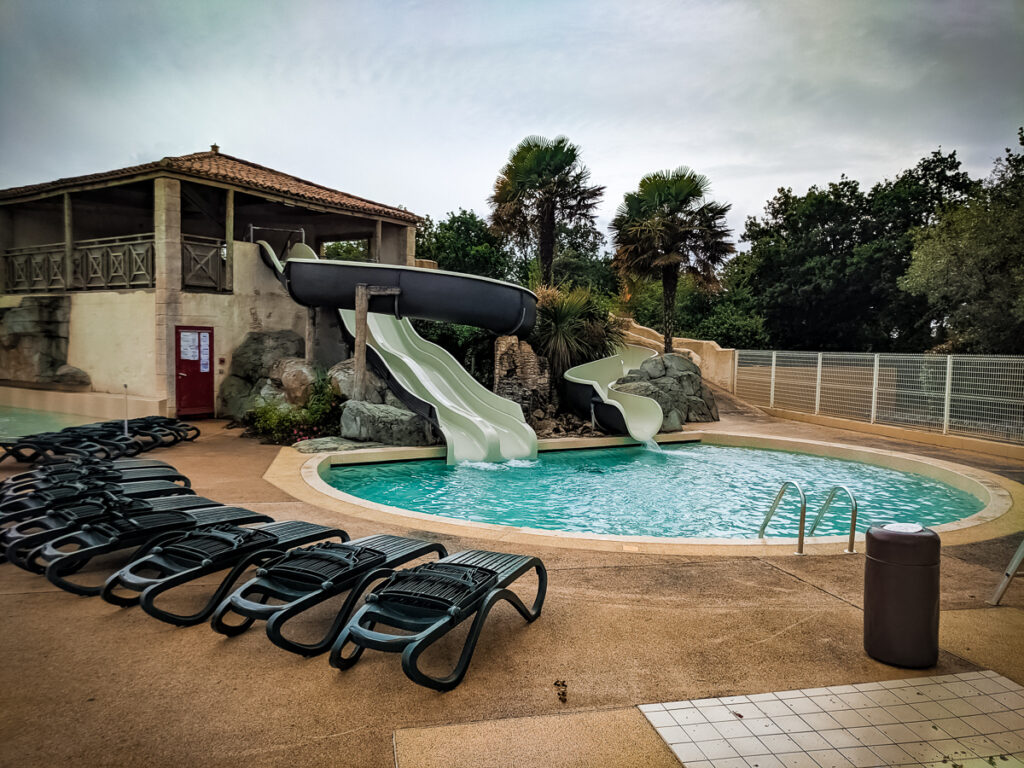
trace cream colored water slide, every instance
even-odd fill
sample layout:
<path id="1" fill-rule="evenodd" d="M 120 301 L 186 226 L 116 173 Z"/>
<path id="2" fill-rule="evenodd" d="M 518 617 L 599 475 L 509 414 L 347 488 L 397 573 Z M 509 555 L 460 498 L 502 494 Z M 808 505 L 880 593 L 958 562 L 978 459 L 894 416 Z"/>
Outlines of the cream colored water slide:
<path id="1" fill-rule="evenodd" d="M 573 407 L 580 413 L 590 412 L 599 425 L 607 431 L 629 434 L 633 439 L 642 442 L 650 440 L 658 433 L 663 422 L 663 414 L 660 406 L 651 398 L 615 390 L 612 386 L 614 382 L 626 374 L 629 370 L 639 368 L 643 361 L 657 355 L 652 349 L 631 345 L 624 345 L 617 354 L 571 368 L 565 373 L 567 396 Z"/>
<path id="2" fill-rule="evenodd" d="M 497 395 L 477 382 L 447 350 L 420 337 L 407 317 L 398 317 L 402 304 L 390 298 L 372 305 L 367 317 L 367 343 L 387 369 L 390 379 L 406 394 L 428 405 L 446 443 L 448 462 L 477 461 L 491 462 L 535 458 L 537 450 L 536 435 L 525 420 L 520 406 Z M 336 309 L 347 332 L 354 337 L 356 329 L 355 311 L 344 307 L 351 304 L 355 282 L 392 283 L 402 286 L 407 305 L 422 316 L 438 314 L 447 319 L 461 305 L 467 308 L 462 314 L 475 310 L 486 313 L 488 308 L 479 306 L 480 302 L 491 307 L 514 294 L 524 307 L 505 307 L 517 325 L 533 322 L 527 310 L 535 311 L 535 296 L 518 286 L 463 274 L 386 265 L 318 260 L 314 251 L 301 243 L 293 246 L 283 266 L 267 243 L 260 241 L 264 261 L 282 277 L 294 299 L 307 306 L 330 306 Z M 462 293 L 452 293 L 449 286 L 461 288 Z M 474 287 L 481 295 L 473 297 Z"/>

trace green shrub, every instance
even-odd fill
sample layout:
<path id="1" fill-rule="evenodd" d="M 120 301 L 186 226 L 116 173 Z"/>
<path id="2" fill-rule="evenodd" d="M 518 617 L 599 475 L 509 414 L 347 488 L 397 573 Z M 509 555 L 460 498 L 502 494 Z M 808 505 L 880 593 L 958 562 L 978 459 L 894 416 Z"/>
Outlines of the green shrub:
<path id="1" fill-rule="evenodd" d="M 341 402 L 333 390 L 325 373 L 319 371 L 312 385 L 307 403 L 303 408 L 270 403 L 256 407 L 247 413 L 244 420 L 251 432 L 276 444 L 290 445 L 302 440 L 339 434 L 341 411 Z"/>
<path id="2" fill-rule="evenodd" d="M 541 287 L 536 290 L 538 297 L 537 320 L 529 341 L 537 353 L 546 357 L 551 367 L 552 379 L 560 387 L 563 373 L 574 366 L 614 354 L 624 341 L 623 331 L 620 323 L 611 316 L 611 300 L 596 296 L 588 288 L 580 287 L 568 289 Z"/>

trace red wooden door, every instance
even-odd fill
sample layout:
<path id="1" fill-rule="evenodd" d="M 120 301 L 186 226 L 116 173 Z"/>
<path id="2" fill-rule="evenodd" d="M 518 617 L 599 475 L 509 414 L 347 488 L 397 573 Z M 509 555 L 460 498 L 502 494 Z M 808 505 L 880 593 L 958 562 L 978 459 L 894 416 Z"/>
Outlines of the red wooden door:
<path id="1" fill-rule="evenodd" d="M 176 412 L 178 416 L 195 415 L 214 415 L 214 380 L 212 367 L 213 345 L 213 327 L 176 326 L 175 332 L 176 340 L 175 370 L 176 382 Z"/>

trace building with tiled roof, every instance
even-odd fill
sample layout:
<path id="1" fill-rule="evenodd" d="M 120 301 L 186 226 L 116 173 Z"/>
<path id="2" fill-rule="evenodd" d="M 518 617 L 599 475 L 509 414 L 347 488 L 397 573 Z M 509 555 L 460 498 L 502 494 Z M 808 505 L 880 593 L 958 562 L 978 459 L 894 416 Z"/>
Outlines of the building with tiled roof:
<path id="1" fill-rule="evenodd" d="M 391 264 L 414 265 L 415 229 L 420 217 L 402 208 L 369 200 L 223 153 L 215 145 L 209 150 L 107 171 L 0 190 L 0 336 L 13 341 L 0 346 L 0 405 L 39 406 L 96 416 L 123 414 L 126 389 L 130 411 L 141 413 L 213 414 L 219 409 L 215 395 L 229 376 L 232 354 L 250 332 L 284 331 L 305 341 L 308 356 L 315 357 L 317 313 L 298 307 L 261 262 L 257 241 L 264 240 L 279 254 L 286 255 L 291 243 L 302 241 L 319 251 L 327 242 L 362 241 L 368 259 Z"/>

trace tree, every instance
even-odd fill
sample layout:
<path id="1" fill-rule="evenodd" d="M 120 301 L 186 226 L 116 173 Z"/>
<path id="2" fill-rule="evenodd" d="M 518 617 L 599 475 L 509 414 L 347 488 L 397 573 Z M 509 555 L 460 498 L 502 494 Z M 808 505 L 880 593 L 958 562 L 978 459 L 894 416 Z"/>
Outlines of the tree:
<path id="1" fill-rule="evenodd" d="M 611 265 L 611 256 L 604 252 L 606 238 L 592 223 L 582 223 L 572 226 L 560 225 L 557 230 L 553 268 L 553 280 L 555 285 L 574 287 L 586 287 L 598 294 L 609 296 L 614 295 L 618 289 L 616 274 Z"/>
<path id="2" fill-rule="evenodd" d="M 368 240 L 362 239 L 363 240 L 341 241 L 326 243 L 324 250 L 324 255 L 325 259 L 366 262 L 370 261 L 369 246 Z"/>
<path id="3" fill-rule="evenodd" d="M 594 221 L 594 211 L 604 192 L 604 186 L 590 185 L 590 172 L 580 161 L 580 148 L 561 135 L 552 140 L 537 136 L 529 136 L 514 148 L 496 180 L 493 193 L 490 198 L 492 227 L 507 236 L 520 248 L 536 247 L 542 280 L 549 285 L 552 281 L 556 231 L 559 224 L 570 226 Z"/>
<path id="4" fill-rule="evenodd" d="M 739 255 L 741 283 L 753 298 L 757 313 L 762 316 L 773 345 L 795 349 L 837 349 L 870 351 L 919 350 L 928 345 L 934 316 L 926 302 L 902 292 L 897 281 L 910 264 L 914 230 L 931 224 L 942 207 L 962 202 L 977 185 L 961 169 L 956 154 L 936 151 L 894 179 L 880 182 L 865 193 L 857 182 L 844 177 L 824 187 L 812 186 L 805 195 L 795 195 L 791 189 L 781 189 L 767 204 L 763 218 L 748 218 L 742 239 L 752 245 L 748 253 Z"/>
<path id="5" fill-rule="evenodd" d="M 460 208 L 458 213 L 449 212 L 447 219 L 436 222 L 427 217 L 417 232 L 416 253 L 418 258 L 436 261 L 441 269 L 501 279 L 508 277 L 512 267 L 512 255 L 506 247 L 503 238 L 491 230 L 485 221 L 473 212 Z"/>
<path id="6" fill-rule="evenodd" d="M 1004 157 L 997 160 L 992 175 L 964 204 L 943 210 L 934 226 L 918 230 L 913 234 L 913 252 L 910 267 L 900 282 L 902 288 L 927 300 L 939 318 L 938 326 L 951 335 L 945 348 L 951 351 L 1000 354 L 1024 354 L 1024 154 L 1007 149 Z M 1020 146 L 1024 147 L 1024 127 L 1017 132 Z"/>
<path id="7" fill-rule="evenodd" d="M 657 277 L 661 279 L 663 300 L 662 317 L 665 353 L 671 352 L 675 328 L 676 297 L 680 274 L 684 271 L 706 285 L 716 281 L 715 271 L 734 250 L 725 218 L 732 206 L 709 200 L 710 180 L 683 166 L 673 171 L 656 172 L 643 177 L 636 192 L 627 193 L 611 225 L 615 244 L 614 266 L 624 275 Z"/>

